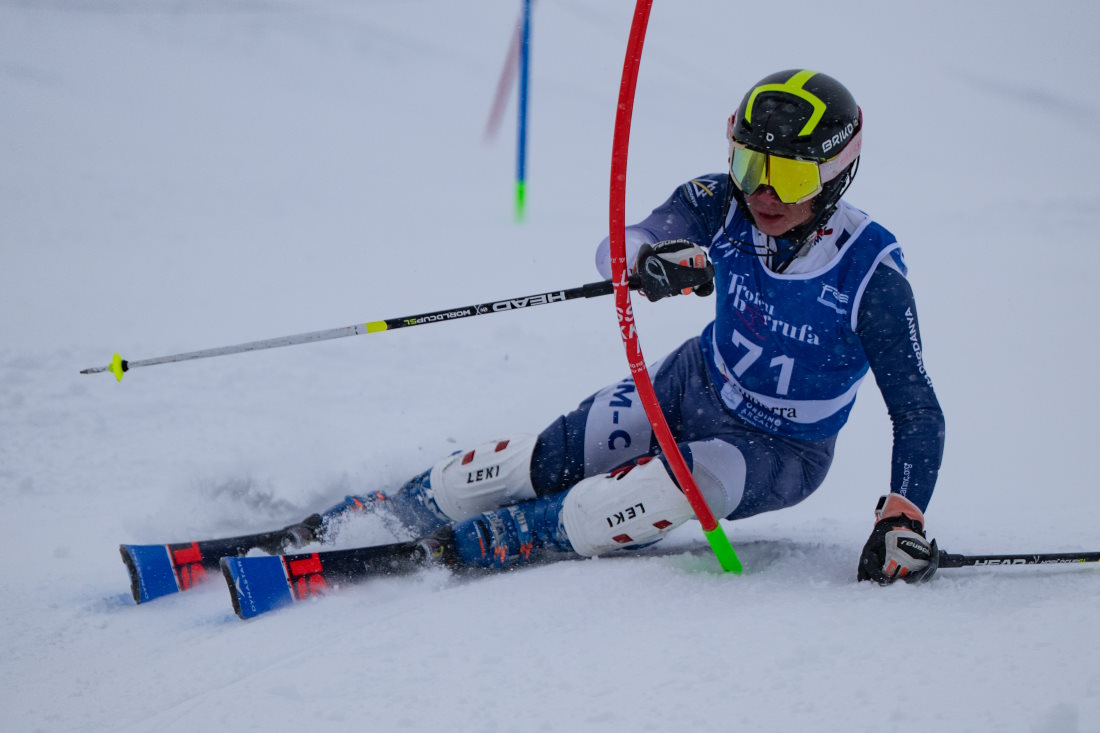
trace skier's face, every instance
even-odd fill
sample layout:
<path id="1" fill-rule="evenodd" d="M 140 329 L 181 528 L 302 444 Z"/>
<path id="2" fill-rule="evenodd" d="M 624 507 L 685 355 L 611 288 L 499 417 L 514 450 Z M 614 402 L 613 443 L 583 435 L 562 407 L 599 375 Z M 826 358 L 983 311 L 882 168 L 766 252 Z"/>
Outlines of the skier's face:
<path id="1" fill-rule="evenodd" d="M 812 208 L 813 199 L 793 204 L 784 204 L 770 186 L 761 186 L 752 194 L 745 197 L 746 203 L 758 229 L 765 234 L 771 236 L 780 236 L 793 228 L 808 222 L 813 215 Z"/>

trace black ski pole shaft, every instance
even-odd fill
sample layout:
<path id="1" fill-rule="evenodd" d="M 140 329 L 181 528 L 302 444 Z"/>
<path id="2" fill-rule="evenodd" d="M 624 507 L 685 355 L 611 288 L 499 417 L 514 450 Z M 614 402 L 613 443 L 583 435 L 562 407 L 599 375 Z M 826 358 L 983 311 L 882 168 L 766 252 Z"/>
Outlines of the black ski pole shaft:
<path id="1" fill-rule="evenodd" d="M 1062 553 L 1005 554 L 1001 555 L 965 555 L 940 552 L 939 568 L 954 568 L 972 566 L 1062 564 L 1100 562 L 1100 552 Z"/>
<path id="2" fill-rule="evenodd" d="M 116 352 L 110 364 L 81 370 L 81 374 L 112 372 L 120 382 L 124 373 L 135 368 L 235 354 L 380 332 L 431 323 L 445 322 L 477 316 L 563 302 L 571 300 L 609 295 L 613 293 L 612 281 L 606 280 L 567 289 L 545 292 L 401 317 L 359 323 L 349 326 L 238 344 L 140 360 L 125 360 Z M 634 290 L 640 286 L 635 275 L 628 285 Z"/>

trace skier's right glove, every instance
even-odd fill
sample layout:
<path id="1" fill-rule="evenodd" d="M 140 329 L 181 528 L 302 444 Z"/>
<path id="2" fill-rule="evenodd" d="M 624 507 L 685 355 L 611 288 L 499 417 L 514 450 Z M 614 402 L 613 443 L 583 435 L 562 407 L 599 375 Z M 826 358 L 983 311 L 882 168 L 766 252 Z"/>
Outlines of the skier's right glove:
<path id="1" fill-rule="evenodd" d="M 714 268 L 701 247 L 687 240 L 670 240 L 642 246 L 638 253 L 636 271 L 639 277 L 643 294 L 652 302 L 681 293 L 686 294 L 694 291 L 697 295 L 706 296 L 713 292 Z"/>
<path id="2" fill-rule="evenodd" d="M 889 584 L 900 578 L 909 583 L 930 580 L 938 568 L 940 552 L 935 540 L 927 541 L 923 526 L 924 518 L 920 509 L 905 497 L 894 493 L 879 498 L 875 513 L 876 523 L 870 537 L 864 547 L 859 561 L 858 581 L 871 580 L 883 585 Z"/>

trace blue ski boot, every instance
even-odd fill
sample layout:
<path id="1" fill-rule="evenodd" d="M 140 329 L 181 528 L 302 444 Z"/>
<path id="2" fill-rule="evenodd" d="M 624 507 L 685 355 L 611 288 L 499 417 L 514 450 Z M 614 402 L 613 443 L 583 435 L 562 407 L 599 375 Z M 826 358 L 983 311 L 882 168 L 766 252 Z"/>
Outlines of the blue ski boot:
<path id="1" fill-rule="evenodd" d="M 464 566 L 502 569 L 535 561 L 556 553 L 572 553 L 573 549 L 560 522 L 561 508 L 567 492 L 562 492 L 551 496 L 525 501 L 481 514 L 453 525 L 453 539 L 458 562 Z"/>

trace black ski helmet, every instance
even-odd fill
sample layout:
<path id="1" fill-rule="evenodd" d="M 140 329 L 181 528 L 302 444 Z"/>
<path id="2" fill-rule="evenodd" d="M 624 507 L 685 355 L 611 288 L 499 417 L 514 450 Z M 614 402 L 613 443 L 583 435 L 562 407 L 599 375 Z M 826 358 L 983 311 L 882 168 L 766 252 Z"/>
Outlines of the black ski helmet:
<path id="1" fill-rule="evenodd" d="M 862 115 L 854 97 L 839 81 L 825 74 L 806 69 L 794 69 L 774 73 L 760 80 L 746 94 L 729 122 L 727 130 L 729 140 L 758 151 L 783 157 L 831 164 L 822 169 L 822 189 L 812 201 L 812 220 L 784 234 L 785 238 L 798 242 L 816 233 L 818 226 L 832 214 L 841 197 L 855 176 L 861 143 Z M 731 180 L 733 194 L 751 221 L 751 214 L 745 205 L 744 195 Z"/>

